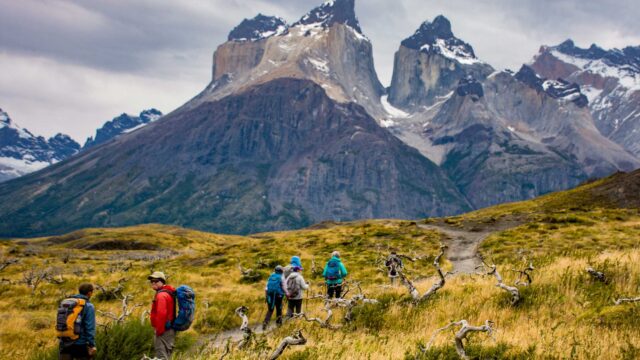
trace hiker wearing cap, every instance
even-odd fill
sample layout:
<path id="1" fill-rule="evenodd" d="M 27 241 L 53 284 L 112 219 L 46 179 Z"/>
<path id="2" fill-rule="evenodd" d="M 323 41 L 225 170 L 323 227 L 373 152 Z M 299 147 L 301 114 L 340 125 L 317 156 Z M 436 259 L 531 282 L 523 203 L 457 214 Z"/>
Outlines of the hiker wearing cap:
<path id="1" fill-rule="evenodd" d="M 335 251 L 331 254 L 331 258 L 324 267 L 323 276 L 325 278 L 325 282 L 327 286 L 327 297 L 330 299 L 335 295 L 336 298 L 340 298 L 342 289 L 343 278 L 345 278 L 348 274 L 345 266 L 341 261 L 340 254 L 338 251 Z"/>
<path id="2" fill-rule="evenodd" d="M 292 272 L 286 279 L 284 288 L 288 301 L 287 318 L 291 318 L 295 314 L 300 314 L 302 310 L 303 291 L 309 288 L 309 286 L 304 279 L 301 273 L 303 267 L 295 266 L 292 268 Z"/>
<path id="3" fill-rule="evenodd" d="M 150 316 L 151 324 L 155 330 L 154 345 L 155 357 L 161 359 L 166 360 L 170 359 L 173 349 L 175 341 L 176 333 L 172 326 L 175 315 L 175 304 L 173 296 L 175 289 L 171 286 L 166 284 L 166 277 L 164 273 L 156 271 L 148 277 L 152 288 L 156 293 L 152 305 Z"/>
<path id="4" fill-rule="evenodd" d="M 274 309 L 276 310 L 276 323 L 278 326 L 282 324 L 282 304 L 285 293 L 284 287 L 283 270 L 282 266 L 279 265 L 275 267 L 274 273 L 272 273 L 268 280 L 265 288 L 265 292 L 267 305 L 267 312 L 263 324 L 263 330 L 266 330 L 272 316 Z"/>
<path id="5" fill-rule="evenodd" d="M 297 266 L 301 269 L 303 269 L 301 262 L 301 260 L 299 256 L 292 256 L 291 259 L 290 264 L 284 267 L 283 272 L 283 278 L 286 280 L 293 271 L 293 268 Z"/>
<path id="6" fill-rule="evenodd" d="M 59 360 L 79 360 L 92 359 L 96 354 L 96 347 L 95 338 L 96 332 L 95 309 L 90 300 L 93 294 L 94 286 L 88 283 L 84 283 L 79 286 L 79 294 L 73 296 L 62 301 L 58 311 L 56 328 L 59 332 L 58 337 L 60 338 L 59 349 Z M 68 328 L 64 326 L 77 321 L 81 324 L 79 333 L 75 333 L 74 328 Z M 69 307 L 77 311 L 68 311 Z M 74 319 L 68 319 L 73 315 Z"/>
<path id="7" fill-rule="evenodd" d="M 388 275 L 390 279 L 392 287 L 395 284 L 395 278 L 399 277 L 399 273 L 403 270 L 403 263 L 399 255 L 393 250 L 385 262 L 385 266 L 387 267 L 388 271 Z"/>

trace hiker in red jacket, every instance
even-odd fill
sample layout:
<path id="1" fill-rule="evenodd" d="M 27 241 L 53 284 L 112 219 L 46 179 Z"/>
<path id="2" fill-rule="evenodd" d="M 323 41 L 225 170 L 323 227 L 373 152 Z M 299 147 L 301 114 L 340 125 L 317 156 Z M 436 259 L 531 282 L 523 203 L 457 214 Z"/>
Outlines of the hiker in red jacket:
<path id="1" fill-rule="evenodd" d="M 156 291 L 150 315 L 151 324 L 155 330 L 154 346 L 155 352 L 155 357 L 161 359 L 166 360 L 170 359 L 173 349 L 175 341 L 176 333 L 172 326 L 173 321 L 175 317 L 175 304 L 174 299 L 175 289 L 171 286 L 166 284 L 166 278 L 163 272 L 155 272 L 147 278 L 150 281 L 152 289 Z"/>

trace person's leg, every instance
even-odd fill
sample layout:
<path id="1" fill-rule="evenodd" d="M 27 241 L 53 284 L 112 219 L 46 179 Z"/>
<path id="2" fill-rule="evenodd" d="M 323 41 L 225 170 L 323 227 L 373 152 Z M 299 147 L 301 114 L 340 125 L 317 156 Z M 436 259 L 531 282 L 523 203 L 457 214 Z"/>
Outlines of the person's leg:
<path id="1" fill-rule="evenodd" d="M 293 315 L 294 304 L 294 300 L 288 299 L 287 304 L 287 309 L 286 318 L 288 319 L 292 317 Z"/>
<path id="2" fill-rule="evenodd" d="M 72 357 L 69 351 L 69 346 L 65 346 L 61 343 L 59 346 L 59 360 L 72 360 Z"/>
<path id="3" fill-rule="evenodd" d="M 295 312 L 296 314 L 300 314 L 302 311 L 302 304 L 303 300 L 301 299 L 297 300 L 295 300 Z"/>
<path id="4" fill-rule="evenodd" d="M 283 297 L 281 296 L 276 296 L 275 302 L 276 316 L 276 323 L 277 325 L 281 325 L 282 323 L 282 307 Z"/>
<path id="5" fill-rule="evenodd" d="M 331 285 L 327 284 L 327 296 L 330 300 L 333 296 L 335 288 L 334 285 Z"/>
<path id="6" fill-rule="evenodd" d="M 155 357 L 164 360 L 168 360 L 171 358 L 171 354 L 173 350 L 175 339 L 175 330 L 169 329 L 160 336 L 155 336 L 154 343 Z"/>
<path id="7" fill-rule="evenodd" d="M 336 298 L 340 298 L 342 289 L 342 284 L 336 284 L 335 289 L 335 296 Z"/>

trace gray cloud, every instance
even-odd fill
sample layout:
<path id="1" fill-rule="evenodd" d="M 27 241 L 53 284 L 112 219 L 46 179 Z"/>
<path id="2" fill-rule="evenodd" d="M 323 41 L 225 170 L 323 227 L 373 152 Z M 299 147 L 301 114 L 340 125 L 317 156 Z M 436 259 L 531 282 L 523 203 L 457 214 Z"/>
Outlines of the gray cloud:
<path id="1" fill-rule="evenodd" d="M 146 107 L 155 106 L 166 112 L 180 105 L 206 86 L 210 78 L 212 53 L 226 38 L 229 31 L 243 19 L 260 13 L 281 16 L 291 23 L 323 0 L 93 0 L 0 0 L 0 107 L 8 111 L 17 122 L 37 133 L 51 135 L 59 130 L 83 140 L 105 121 L 124 111 L 137 112 Z M 390 83 L 394 54 L 401 40 L 411 35 L 422 22 L 442 13 L 451 20 L 456 35 L 473 45 L 477 55 L 497 68 L 516 68 L 529 61 L 542 44 L 552 45 L 572 37 L 580 47 L 596 43 L 606 48 L 640 44 L 640 7 L 632 0 L 581 1 L 577 0 L 456 0 L 356 0 L 356 11 L 365 34 L 372 40 L 376 67 L 383 83 Z"/>

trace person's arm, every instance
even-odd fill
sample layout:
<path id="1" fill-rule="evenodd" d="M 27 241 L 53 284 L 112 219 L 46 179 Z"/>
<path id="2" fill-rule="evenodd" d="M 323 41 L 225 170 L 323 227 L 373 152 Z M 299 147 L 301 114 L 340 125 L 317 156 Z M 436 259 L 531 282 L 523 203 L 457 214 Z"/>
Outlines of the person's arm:
<path id="1" fill-rule="evenodd" d="M 328 261 L 326 265 L 325 263 L 325 265 L 322 275 L 325 279 L 326 278 L 326 274 L 328 269 Z"/>
<path id="2" fill-rule="evenodd" d="M 345 278 L 348 274 L 347 270 L 343 263 L 341 262 L 340 261 L 340 265 L 342 276 L 342 278 Z"/>
<path id="3" fill-rule="evenodd" d="M 84 317 L 85 323 L 85 328 L 87 336 L 87 343 L 90 348 L 94 348 L 96 346 L 95 343 L 96 326 L 95 315 L 95 309 L 92 303 L 87 303 L 85 307 L 85 313 Z"/>
<path id="4" fill-rule="evenodd" d="M 309 289 L 309 284 L 308 286 L 305 280 L 301 274 L 299 277 L 299 282 L 301 289 L 305 290 Z"/>
<path id="5" fill-rule="evenodd" d="M 157 299 L 158 303 L 157 312 L 157 318 L 158 326 L 166 330 L 166 324 L 169 319 L 169 301 L 173 302 L 173 300 L 169 294 L 164 292 L 158 294 Z"/>

